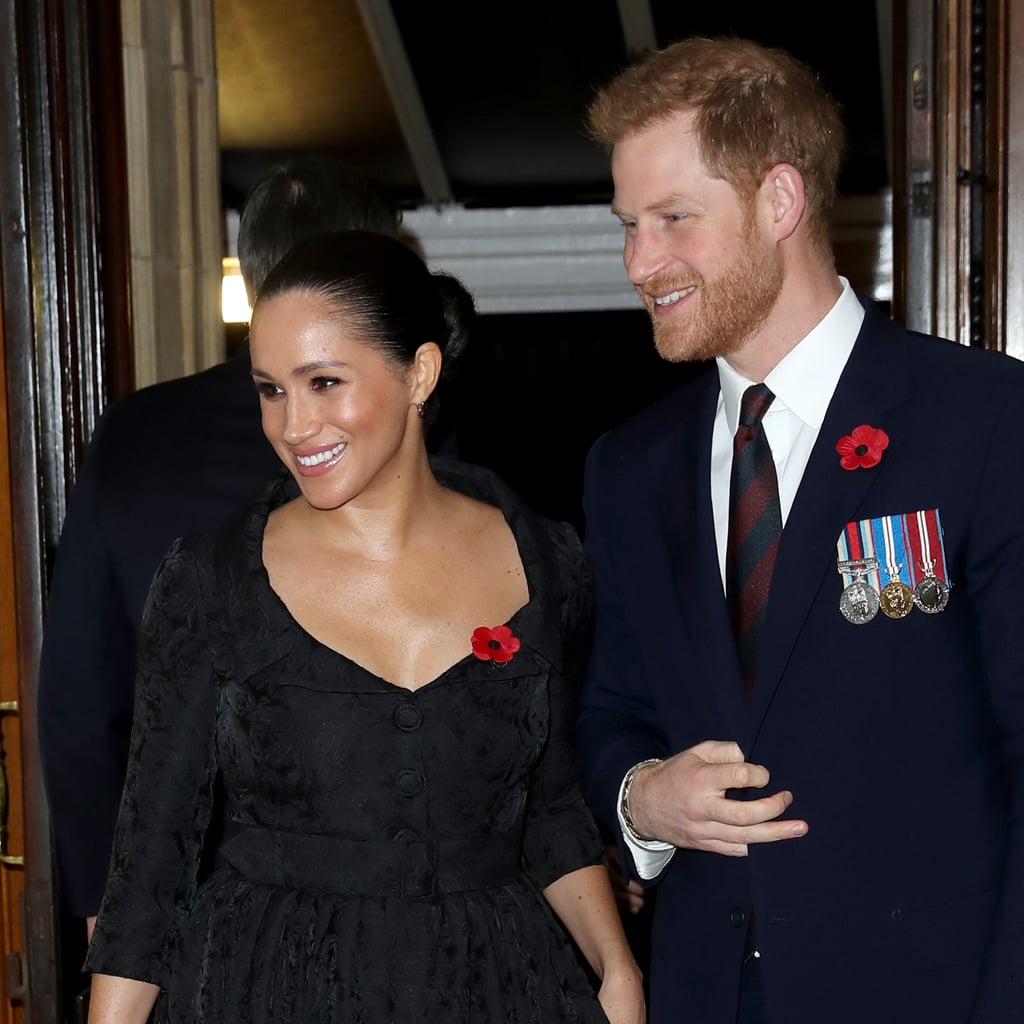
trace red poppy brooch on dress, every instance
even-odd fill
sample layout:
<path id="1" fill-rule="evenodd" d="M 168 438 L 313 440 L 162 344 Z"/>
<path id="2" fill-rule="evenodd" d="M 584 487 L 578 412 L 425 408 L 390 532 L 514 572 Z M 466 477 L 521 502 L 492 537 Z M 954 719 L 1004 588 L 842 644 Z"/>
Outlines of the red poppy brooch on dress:
<path id="1" fill-rule="evenodd" d="M 521 644 L 519 638 L 515 637 L 507 625 L 500 625 L 492 628 L 483 626 L 474 629 L 472 636 L 472 651 L 477 658 L 499 664 L 509 663 L 515 653 L 519 651 Z"/>
<path id="2" fill-rule="evenodd" d="M 836 449 L 840 456 L 840 465 L 847 470 L 854 470 L 860 468 L 872 468 L 880 462 L 882 454 L 889 444 L 889 437 L 884 430 L 865 424 L 858 426 L 848 435 L 841 438 L 836 445 Z"/>

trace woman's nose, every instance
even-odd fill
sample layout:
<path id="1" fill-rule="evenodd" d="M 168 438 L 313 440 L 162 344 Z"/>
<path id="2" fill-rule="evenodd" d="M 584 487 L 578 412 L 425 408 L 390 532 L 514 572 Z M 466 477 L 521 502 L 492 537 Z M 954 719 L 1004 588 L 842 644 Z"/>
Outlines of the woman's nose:
<path id="1" fill-rule="evenodd" d="M 306 402 L 295 400 L 288 400 L 283 436 L 286 443 L 295 446 L 314 436 L 319 432 L 321 424 Z"/>

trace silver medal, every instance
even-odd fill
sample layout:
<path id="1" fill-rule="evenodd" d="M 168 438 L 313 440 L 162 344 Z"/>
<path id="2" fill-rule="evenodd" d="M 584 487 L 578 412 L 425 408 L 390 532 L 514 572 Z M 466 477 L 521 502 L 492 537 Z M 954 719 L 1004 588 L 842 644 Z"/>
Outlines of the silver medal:
<path id="1" fill-rule="evenodd" d="M 912 599 L 915 606 L 922 611 L 929 614 L 935 614 L 944 610 L 949 600 L 949 587 L 945 582 L 932 573 L 927 573 L 916 585 L 913 592 Z"/>
<path id="2" fill-rule="evenodd" d="M 856 579 L 844 589 L 841 596 L 839 606 L 844 617 L 853 624 L 864 624 L 872 620 L 876 615 L 880 606 L 879 593 L 862 577 Z"/>

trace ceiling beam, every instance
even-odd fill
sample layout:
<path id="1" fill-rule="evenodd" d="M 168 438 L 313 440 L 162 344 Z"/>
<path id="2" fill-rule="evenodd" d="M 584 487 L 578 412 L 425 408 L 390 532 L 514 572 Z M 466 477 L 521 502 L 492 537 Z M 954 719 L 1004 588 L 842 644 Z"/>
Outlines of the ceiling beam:
<path id="1" fill-rule="evenodd" d="M 626 275 L 622 263 L 623 231 L 607 204 L 588 205 L 467 209 L 455 205 L 442 210 L 428 208 L 404 211 L 403 232 L 432 269 L 456 275 L 473 295 L 479 313 L 567 312 L 643 308 Z M 891 193 L 840 198 L 833 209 L 831 226 L 838 264 L 857 292 L 884 302 L 892 299 L 892 234 Z"/>
<path id="2" fill-rule="evenodd" d="M 378 0 L 356 0 L 371 45 L 387 88 L 407 147 L 427 203 L 439 209 L 452 201 L 452 192 L 448 178 L 390 3 L 383 3 Z"/>
<path id="3" fill-rule="evenodd" d="M 657 48 L 658 44 L 649 0 L 617 0 L 620 20 L 628 58 L 632 61 Z"/>

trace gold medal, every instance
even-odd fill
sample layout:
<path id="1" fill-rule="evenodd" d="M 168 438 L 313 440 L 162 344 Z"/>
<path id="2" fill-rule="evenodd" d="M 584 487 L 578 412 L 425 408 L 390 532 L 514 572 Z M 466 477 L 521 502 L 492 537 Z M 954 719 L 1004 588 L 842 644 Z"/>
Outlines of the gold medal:
<path id="1" fill-rule="evenodd" d="M 890 618 L 901 619 L 911 612 L 914 607 L 913 592 L 910 587 L 901 581 L 898 576 L 894 576 L 882 590 L 880 594 L 880 607 L 883 613 Z"/>
<path id="2" fill-rule="evenodd" d="M 880 591 L 880 608 L 887 617 L 894 619 L 902 619 L 914 609 L 913 590 L 903 578 L 903 572 L 906 559 L 906 545 L 902 517 L 898 516 L 884 516 L 872 521 L 872 529 L 881 541 L 885 554 L 885 566 L 889 581 Z"/>

